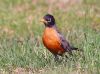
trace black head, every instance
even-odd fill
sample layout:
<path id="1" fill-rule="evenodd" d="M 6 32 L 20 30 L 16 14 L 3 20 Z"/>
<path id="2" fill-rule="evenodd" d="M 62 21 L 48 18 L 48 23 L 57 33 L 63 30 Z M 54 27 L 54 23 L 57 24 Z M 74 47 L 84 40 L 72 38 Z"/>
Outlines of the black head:
<path id="1" fill-rule="evenodd" d="M 46 25 L 44 26 L 51 27 L 55 25 L 55 21 L 54 17 L 50 14 L 46 14 L 41 21 L 42 22 Z"/>

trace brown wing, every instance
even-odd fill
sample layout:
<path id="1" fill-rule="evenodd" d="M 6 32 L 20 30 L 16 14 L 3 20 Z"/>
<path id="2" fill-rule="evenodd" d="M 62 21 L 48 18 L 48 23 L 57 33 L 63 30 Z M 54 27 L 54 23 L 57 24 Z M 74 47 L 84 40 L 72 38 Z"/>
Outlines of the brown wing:
<path id="1" fill-rule="evenodd" d="M 67 51 L 71 50 L 69 43 L 68 43 L 64 37 L 64 35 L 63 37 L 60 33 L 58 34 L 60 39 L 61 47 Z"/>
<path id="2" fill-rule="evenodd" d="M 68 41 L 63 37 L 65 36 L 61 35 L 58 31 L 58 35 L 60 39 L 61 46 L 65 51 L 70 52 L 73 50 L 77 50 L 78 48 L 73 47 L 68 43 L 70 42 L 66 42 Z"/>

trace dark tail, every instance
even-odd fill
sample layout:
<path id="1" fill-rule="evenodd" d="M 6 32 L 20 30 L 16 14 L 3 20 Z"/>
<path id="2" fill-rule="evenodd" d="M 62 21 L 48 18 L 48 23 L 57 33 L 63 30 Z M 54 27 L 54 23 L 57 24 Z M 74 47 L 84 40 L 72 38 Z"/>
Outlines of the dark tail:
<path id="1" fill-rule="evenodd" d="M 72 50 L 81 51 L 83 52 L 83 50 L 75 47 L 71 47 Z"/>
<path id="2" fill-rule="evenodd" d="M 71 47 L 72 50 L 77 50 L 79 49 L 75 47 Z"/>

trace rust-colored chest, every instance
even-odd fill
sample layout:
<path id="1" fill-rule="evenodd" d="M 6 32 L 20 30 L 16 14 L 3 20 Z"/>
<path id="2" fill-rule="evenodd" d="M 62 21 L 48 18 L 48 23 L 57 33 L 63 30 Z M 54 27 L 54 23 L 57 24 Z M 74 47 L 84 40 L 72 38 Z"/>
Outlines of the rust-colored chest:
<path id="1" fill-rule="evenodd" d="M 43 37 L 42 38 L 44 46 L 51 52 L 55 54 L 60 54 L 64 53 L 64 50 L 61 46 L 60 39 L 58 35 L 57 36 L 57 31 L 53 28 L 46 28 L 44 31 Z"/>

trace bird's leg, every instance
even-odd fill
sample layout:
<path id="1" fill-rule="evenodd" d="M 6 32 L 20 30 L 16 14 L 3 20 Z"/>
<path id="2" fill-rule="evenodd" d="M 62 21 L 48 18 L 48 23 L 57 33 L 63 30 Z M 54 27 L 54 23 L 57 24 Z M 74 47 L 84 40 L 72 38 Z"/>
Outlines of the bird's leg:
<path id="1" fill-rule="evenodd" d="M 54 54 L 53 53 L 54 57 L 54 60 L 56 61 L 60 60 L 59 59 L 58 55 Z"/>
<path id="2" fill-rule="evenodd" d="M 73 56 L 72 51 L 70 50 L 68 51 L 69 55 Z"/>
<path id="3" fill-rule="evenodd" d="M 68 56 L 65 54 L 61 54 L 63 55 L 59 55 L 62 57 L 61 61 L 67 61 Z"/>
<path id="4" fill-rule="evenodd" d="M 66 56 L 65 54 L 65 58 L 68 58 L 67 54 Z"/>

